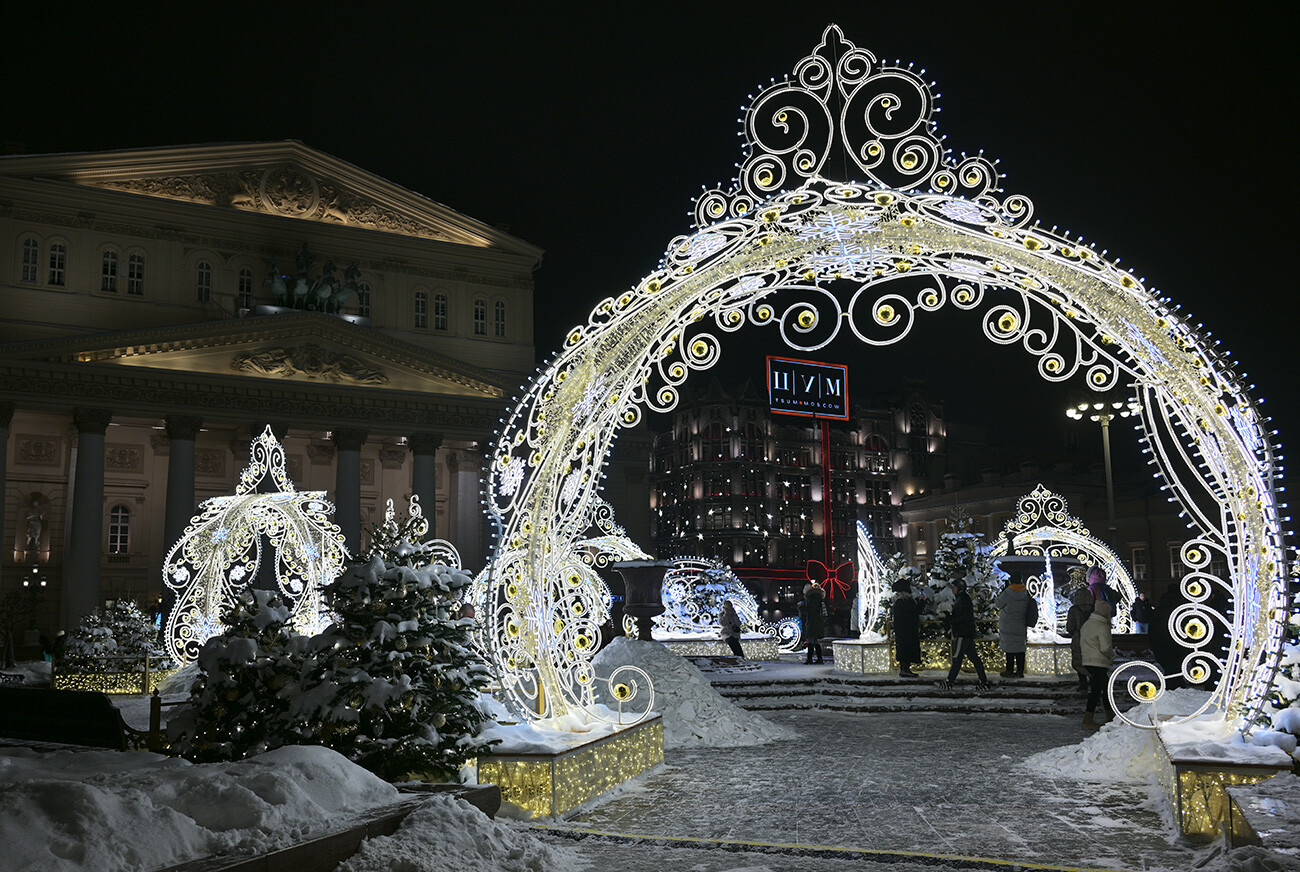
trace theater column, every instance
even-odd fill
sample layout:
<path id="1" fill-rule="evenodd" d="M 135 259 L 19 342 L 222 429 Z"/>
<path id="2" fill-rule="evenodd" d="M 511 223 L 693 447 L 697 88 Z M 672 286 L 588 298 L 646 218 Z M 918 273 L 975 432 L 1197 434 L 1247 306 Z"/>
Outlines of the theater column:
<path id="1" fill-rule="evenodd" d="M 195 441 L 202 424 L 202 418 L 187 416 L 169 416 L 164 423 L 168 439 L 168 466 L 165 505 L 163 555 L 167 555 L 181 538 L 195 511 L 195 472 L 196 456 Z M 170 613 L 175 593 L 170 587 L 164 586 L 162 607 L 164 616 Z"/>
<path id="2" fill-rule="evenodd" d="M 69 630 L 74 629 L 81 617 L 101 605 L 101 561 L 104 548 L 103 536 L 105 449 L 105 433 L 113 413 L 104 409 L 74 408 L 73 416 L 77 434 L 73 489 L 61 604 L 61 627 Z"/>
<path id="3" fill-rule="evenodd" d="M 360 500 L 361 496 L 360 451 L 368 436 L 367 431 L 355 429 L 337 429 L 331 432 L 336 451 L 335 521 L 343 534 L 348 551 L 354 555 L 360 553 L 361 543 Z"/>
<path id="4" fill-rule="evenodd" d="M 429 523 L 429 538 L 436 538 L 439 534 L 436 523 L 436 453 L 442 442 L 442 435 L 434 433 L 419 433 L 408 436 L 407 442 L 412 454 L 412 494 L 418 497 L 421 510 Z"/>

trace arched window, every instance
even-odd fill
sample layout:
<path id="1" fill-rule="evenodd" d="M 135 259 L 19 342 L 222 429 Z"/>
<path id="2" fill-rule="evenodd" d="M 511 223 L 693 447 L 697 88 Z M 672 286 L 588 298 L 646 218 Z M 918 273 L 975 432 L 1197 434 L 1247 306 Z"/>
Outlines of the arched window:
<path id="1" fill-rule="evenodd" d="M 494 305 L 494 336 L 500 338 L 506 338 L 506 305 L 504 301 L 496 301 Z"/>
<path id="2" fill-rule="evenodd" d="M 419 329 L 427 329 L 428 325 L 428 294 L 424 291 L 416 291 L 414 299 L 414 326 Z"/>
<path id="3" fill-rule="evenodd" d="M 144 256 L 139 254 L 131 254 L 128 259 L 127 295 L 144 295 Z"/>
<path id="4" fill-rule="evenodd" d="M 473 304 L 474 332 L 475 335 L 486 335 L 486 302 L 482 299 L 475 299 Z"/>
<path id="5" fill-rule="evenodd" d="M 445 331 L 448 329 L 448 299 L 445 294 L 439 293 L 434 296 L 433 312 L 434 330 Z"/>
<path id="6" fill-rule="evenodd" d="M 252 309 L 252 298 L 253 278 L 251 270 L 247 268 L 244 268 L 239 271 L 238 278 L 238 288 L 237 307 L 241 309 Z"/>
<path id="7" fill-rule="evenodd" d="M 212 268 L 210 263 L 206 261 L 201 261 L 197 264 L 196 273 L 196 300 L 199 302 L 209 302 L 211 299 L 212 281 Z"/>
<path id="8" fill-rule="evenodd" d="M 107 250 L 103 252 L 101 263 L 101 291 L 116 293 L 118 289 L 117 283 L 118 277 L 118 255 L 116 251 Z"/>
<path id="9" fill-rule="evenodd" d="M 362 287 L 357 290 L 357 296 L 358 316 L 364 318 L 369 318 L 371 313 L 371 293 L 368 287 Z"/>
<path id="10" fill-rule="evenodd" d="M 116 504 L 110 510 L 108 538 L 108 549 L 110 554 L 124 554 L 129 552 L 129 540 L 131 513 L 128 506 L 121 504 Z"/>
<path id="11" fill-rule="evenodd" d="M 55 286 L 64 286 L 66 275 L 66 246 L 57 243 L 50 246 L 48 284 Z"/>
<path id="12" fill-rule="evenodd" d="M 39 258 L 39 242 L 35 239 L 29 238 L 23 241 L 22 254 L 21 280 L 25 282 L 36 282 L 38 278 Z"/>

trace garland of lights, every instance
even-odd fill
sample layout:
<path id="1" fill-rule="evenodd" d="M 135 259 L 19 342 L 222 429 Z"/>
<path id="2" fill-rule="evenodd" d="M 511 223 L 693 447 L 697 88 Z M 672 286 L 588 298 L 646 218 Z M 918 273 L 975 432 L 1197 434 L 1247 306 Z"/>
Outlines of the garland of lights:
<path id="1" fill-rule="evenodd" d="M 314 635 L 330 622 L 321 600 L 321 590 L 340 573 L 347 556 L 344 539 L 338 527 L 328 520 L 334 509 L 321 491 L 297 492 L 286 474 L 284 449 L 268 427 L 250 446 L 250 465 L 243 471 L 235 495 L 206 499 L 162 564 L 164 583 L 176 593 L 174 606 L 167 619 L 164 635 L 168 653 L 183 664 L 193 661 L 206 640 L 222 631 L 221 615 L 232 607 L 238 595 L 256 577 L 263 558 L 262 537 L 266 536 L 273 545 L 277 587 L 284 601 L 292 606 L 290 625 L 299 634 Z M 268 477 L 278 490 L 258 493 L 257 485 Z"/>
<path id="2" fill-rule="evenodd" d="M 882 637 L 872 629 L 883 616 L 886 594 L 885 583 L 886 567 L 872 544 L 866 525 L 861 521 L 857 521 L 858 613 L 858 624 L 860 628 L 860 638 L 865 641 L 878 641 Z"/>
<path id="3" fill-rule="evenodd" d="M 594 520 L 603 463 L 620 428 L 638 425 L 644 410 L 672 410 L 690 373 L 711 368 L 721 355 L 718 336 L 749 326 L 774 328 L 790 348 L 811 353 L 847 330 L 868 345 L 888 345 L 905 339 L 919 315 L 948 306 L 978 314 L 986 339 L 1027 350 L 1044 380 L 1059 382 L 1079 376 L 1096 392 L 1128 385 L 1141 403 L 1146 448 L 1194 534 L 1181 556 L 1192 571 L 1181 583 L 1190 606 L 1171 619 L 1171 631 L 1185 643 L 1204 638 L 1216 620 L 1231 625 L 1234 639 L 1212 701 L 1253 722 L 1276 668 L 1286 624 L 1285 560 L 1277 450 L 1264 431 L 1265 417 L 1222 355 L 1140 279 L 1077 238 L 1028 224 L 1033 208 L 1024 196 L 1000 196 L 1000 175 L 986 158 L 951 155 L 936 132 L 933 87 L 910 69 L 885 65 L 829 27 L 816 51 L 797 65 L 794 77 L 763 90 L 745 113 L 747 156 L 732 188 L 706 190 L 696 203 L 696 230 L 672 241 L 659 268 L 628 291 L 601 301 L 527 387 L 492 448 L 486 498 L 502 534 L 486 574 L 496 608 L 486 642 L 510 692 L 543 686 L 549 714 L 588 709 L 591 699 L 592 614 L 599 614 L 599 591 L 582 572 L 581 537 Z M 827 180 L 831 154 L 843 152 L 863 182 Z M 1204 680 L 1209 653 L 1195 651 L 1182 670 L 1188 680 Z M 1231 592 L 1235 604 L 1230 619 L 1208 605 L 1215 588 Z M 1213 553 L 1226 559 L 1228 579 L 1207 572 Z M 1221 510 L 1213 517 L 1195 508 L 1201 495 Z M 900 281 L 925 276 L 920 291 Z"/>

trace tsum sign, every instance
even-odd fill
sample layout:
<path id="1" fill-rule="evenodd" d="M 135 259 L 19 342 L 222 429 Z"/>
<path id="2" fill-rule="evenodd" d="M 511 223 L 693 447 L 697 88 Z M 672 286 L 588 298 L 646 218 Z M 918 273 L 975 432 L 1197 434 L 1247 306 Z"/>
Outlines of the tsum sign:
<path id="1" fill-rule="evenodd" d="M 767 356 L 767 378 L 771 411 L 775 413 L 848 420 L 847 383 L 847 366 L 843 365 Z"/>

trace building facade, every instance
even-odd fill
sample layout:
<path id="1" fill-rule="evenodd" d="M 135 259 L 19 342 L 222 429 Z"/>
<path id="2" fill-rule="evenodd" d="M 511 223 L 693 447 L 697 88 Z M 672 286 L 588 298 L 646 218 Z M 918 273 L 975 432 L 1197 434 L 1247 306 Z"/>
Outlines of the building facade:
<path id="1" fill-rule="evenodd" d="M 942 475 L 945 427 L 942 406 L 929 401 L 918 383 L 908 384 L 902 393 L 851 403 L 851 420 L 827 426 L 828 446 L 816 419 L 770 413 L 767 399 L 751 383 L 727 392 L 715 381 L 705 390 L 685 398 L 672 416 L 671 427 L 657 434 L 651 462 L 651 537 L 655 554 L 664 558 L 683 555 L 717 558 L 730 565 L 758 596 L 764 617 L 777 618 L 795 613 L 811 560 L 832 568 L 856 558 L 858 520 L 866 525 L 877 550 L 892 554 L 904 532 L 898 512 L 904 498 L 931 488 L 931 475 Z"/>
<path id="2" fill-rule="evenodd" d="M 533 278 L 541 249 L 301 143 L 291 141 L 74 154 L 0 157 L 0 384 L 0 477 L 4 484 L 0 590 L 40 578 L 46 594 L 33 629 L 66 629 L 103 601 L 123 597 L 161 608 L 163 560 L 204 498 L 233 493 L 254 436 L 269 424 L 284 443 L 289 475 L 298 490 L 325 490 L 350 549 L 360 549 L 366 525 L 381 519 L 388 499 L 403 510 L 410 495 L 418 495 L 437 535 L 456 544 L 468 569 L 480 567 L 490 544 L 481 506 L 483 451 L 512 391 L 533 371 Z"/>

